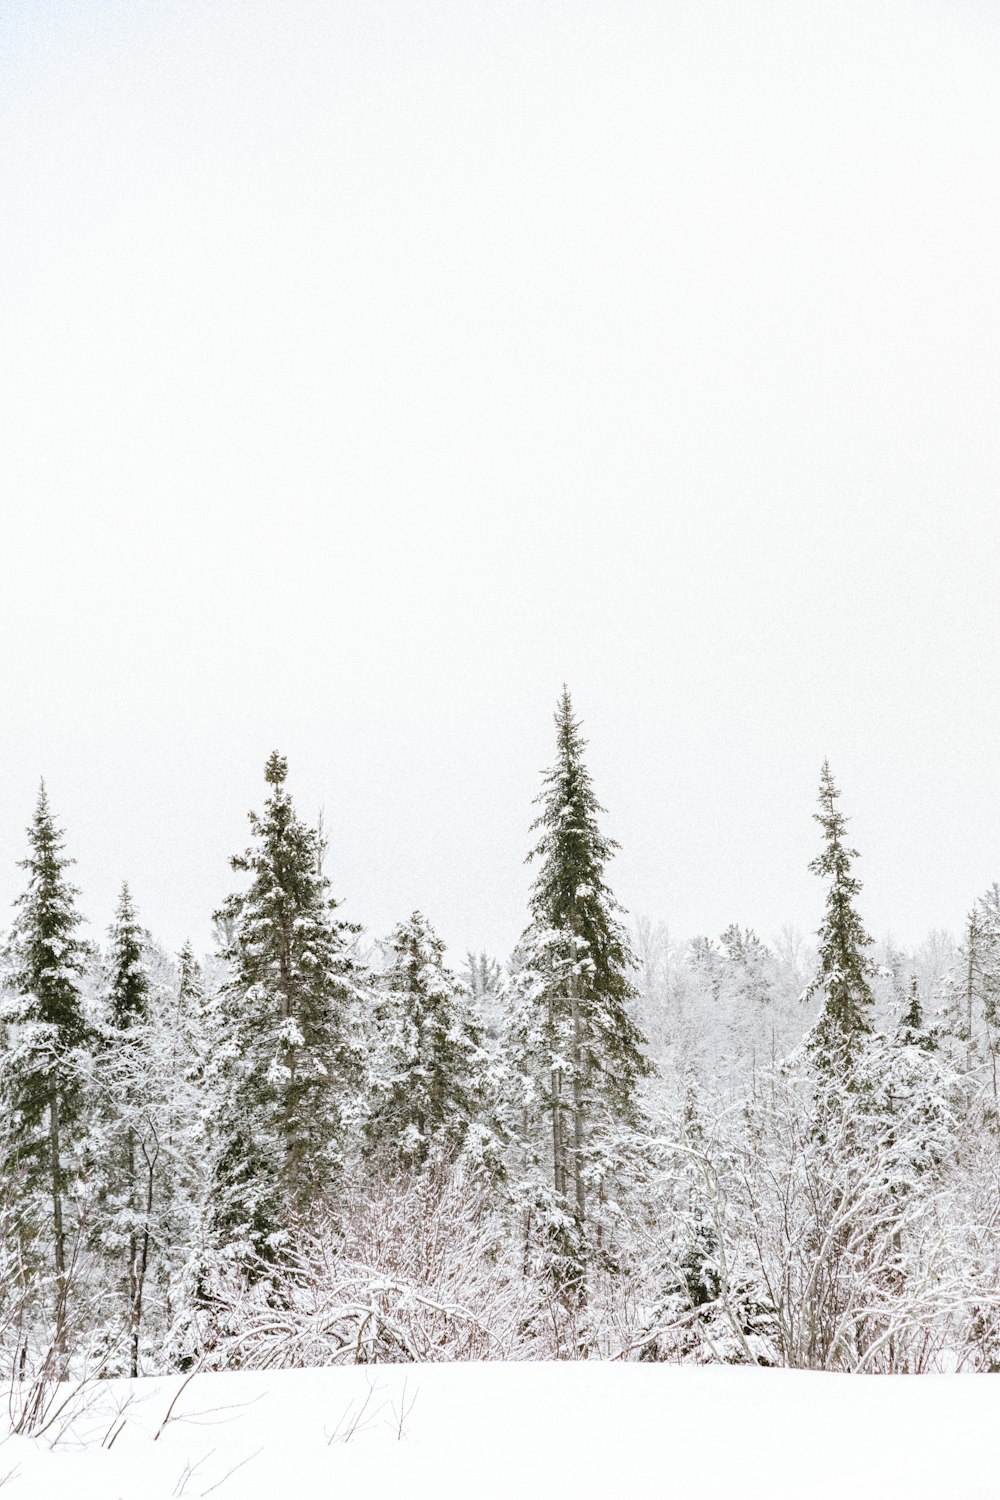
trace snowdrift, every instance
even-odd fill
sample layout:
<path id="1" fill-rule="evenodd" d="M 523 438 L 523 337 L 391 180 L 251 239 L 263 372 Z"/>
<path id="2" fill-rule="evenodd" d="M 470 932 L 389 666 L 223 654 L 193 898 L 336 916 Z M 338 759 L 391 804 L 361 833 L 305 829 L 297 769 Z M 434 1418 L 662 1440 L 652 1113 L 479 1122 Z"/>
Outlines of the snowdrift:
<path id="1" fill-rule="evenodd" d="M 496 1363 L 367 1367 L 236 1373 L 100 1382 L 75 1393 L 41 1438 L 7 1437 L 0 1445 L 1 1500 L 35 1500 L 63 1495 L 79 1500 L 189 1500 L 211 1494 L 223 1500 L 362 1495 L 368 1500 L 401 1495 L 448 1500 L 549 1496 L 767 1497 L 771 1500 L 835 1497 L 996 1497 L 1000 1490 L 995 1454 L 996 1410 L 1000 1385 L 988 1376 L 859 1377 L 747 1368 L 582 1363 L 505 1365 Z"/>

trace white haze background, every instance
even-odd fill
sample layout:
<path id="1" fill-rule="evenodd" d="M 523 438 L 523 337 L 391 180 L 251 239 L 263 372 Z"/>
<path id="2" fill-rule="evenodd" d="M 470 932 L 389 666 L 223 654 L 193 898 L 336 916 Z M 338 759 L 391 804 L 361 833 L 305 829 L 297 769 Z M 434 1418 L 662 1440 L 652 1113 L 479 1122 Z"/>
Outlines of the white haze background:
<path id="1" fill-rule="evenodd" d="M 595 782 L 624 848 L 611 877 L 624 904 L 686 935 L 741 920 L 768 936 L 786 921 L 814 929 L 822 893 L 804 867 L 818 845 L 811 818 L 820 759 L 830 756 L 862 851 L 866 922 L 907 942 L 960 918 L 999 870 L 997 583 L 1000 457 L 1000 11 L 993 3 L 773 0 L 314 3 L 276 0 L 11 0 L 0 16 L 1 571 L 0 907 L 8 909 L 39 775 L 46 775 L 94 925 L 104 927 L 123 877 L 158 936 L 205 944 L 272 747 L 289 755 L 292 791 L 306 817 L 325 806 L 335 889 L 376 933 L 421 904 L 452 946 L 508 950 L 524 922 L 528 807 L 552 748 L 551 709 L 564 678 L 585 721 Z"/>

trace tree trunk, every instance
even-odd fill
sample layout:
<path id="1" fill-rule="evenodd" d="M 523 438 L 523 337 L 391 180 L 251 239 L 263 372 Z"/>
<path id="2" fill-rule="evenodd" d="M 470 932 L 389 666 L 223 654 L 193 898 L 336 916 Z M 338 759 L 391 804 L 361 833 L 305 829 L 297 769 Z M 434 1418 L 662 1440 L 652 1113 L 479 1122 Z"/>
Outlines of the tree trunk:
<path id="1" fill-rule="evenodd" d="M 145 1219 L 142 1237 L 142 1247 L 135 1270 L 131 1317 L 130 1374 L 133 1379 L 138 1376 L 138 1360 L 144 1287 L 148 1265 L 150 1241 L 150 1225 L 154 1192 L 154 1172 L 159 1153 L 158 1145 L 151 1158 L 144 1140 L 141 1145 L 147 1169 Z"/>
<path id="2" fill-rule="evenodd" d="M 62 1198 L 60 1122 L 58 1080 L 54 1071 L 50 1080 L 49 1103 L 49 1140 L 53 1217 L 54 1257 L 56 1281 L 55 1334 L 54 1347 L 59 1367 L 60 1378 L 63 1378 L 67 1345 L 66 1314 L 67 1287 L 66 1283 L 65 1238 Z"/>
<path id="3" fill-rule="evenodd" d="M 973 1015 L 974 983 L 976 956 L 976 940 L 978 933 L 974 919 L 970 916 L 967 936 L 968 952 L 966 985 L 967 1029 L 967 1068 L 971 1073 L 973 1066 Z"/>
<path id="4" fill-rule="evenodd" d="M 573 1030 L 573 1094 L 574 1172 L 575 1200 L 577 1218 L 582 1231 L 586 1216 L 586 1187 L 584 1175 L 584 1162 L 586 1139 L 586 1127 L 583 1082 L 584 1050 L 584 1033 L 575 975 L 571 979 L 570 999 Z"/>
<path id="5" fill-rule="evenodd" d="M 556 1194 L 561 1197 L 565 1197 L 566 1181 L 565 1147 L 562 1096 L 562 1069 L 554 1068 L 550 1075 L 553 1152 L 553 1183 Z M 550 1032 L 555 1035 L 555 1005 L 550 997 L 549 1004 L 549 1022 Z"/>
<path id="6" fill-rule="evenodd" d="M 134 1226 L 129 1235 L 127 1274 L 128 1300 L 128 1317 L 130 1346 L 130 1375 L 135 1377 L 137 1373 L 136 1365 L 138 1344 L 136 1320 L 138 1266 L 138 1245 Z M 126 1161 L 126 1168 L 129 1196 L 129 1206 L 134 1212 L 135 1204 L 135 1155 L 133 1130 L 129 1129 L 127 1136 Z"/>
<path id="7" fill-rule="evenodd" d="M 587 1300 L 586 1264 L 583 1253 L 586 1218 L 586 1186 L 584 1172 L 585 1162 L 586 1128 L 583 1073 L 585 1058 L 585 1035 L 576 974 L 577 952 L 576 939 L 571 938 L 572 965 L 569 978 L 569 995 L 573 1034 L 573 1172 L 575 1196 L 575 1215 L 577 1224 L 579 1261 L 579 1281 L 576 1290 L 577 1303 L 580 1309 L 586 1308 Z"/>
<path id="8" fill-rule="evenodd" d="M 552 1109 L 553 1148 L 553 1180 L 556 1195 L 565 1196 L 565 1170 L 564 1139 L 561 1096 L 562 1083 L 560 1070 L 554 1070 L 552 1077 L 553 1104 Z"/>

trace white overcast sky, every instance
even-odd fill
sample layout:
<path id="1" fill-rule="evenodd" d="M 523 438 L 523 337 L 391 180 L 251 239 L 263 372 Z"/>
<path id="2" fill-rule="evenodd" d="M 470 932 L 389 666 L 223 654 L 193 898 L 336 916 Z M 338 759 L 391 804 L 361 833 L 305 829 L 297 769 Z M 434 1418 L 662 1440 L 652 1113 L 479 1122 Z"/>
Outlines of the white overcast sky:
<path id="1" fill-rule="evenodd" d="M 907 942 L 950 926 L 1000 871 L 1000 555 L 1000 8 L 991 0 L 627 0 L 6 0 L 0 9 L 0 504 L 0 911 L 9 910 L 40 774 L 66 830 L 86 913 L 100 932 L 127 876 L 147 922 L 166 942 L 205 944 L 272 747 L 284 751 L 302 813 L 326 809 L 335 890 L 374 934 L 421 906 L 456 953 L 471 945 L 506 954 L 524 924 L 530 803 L 552 747 L 551 710 L 565 678 L 585 722 L 596 785 L 622 849 L 610 877 L 625 905 L 687 936 L 743 921 L 769 937 L 785 923 L 814 930 L 823 892 L 808 870 L 819 764 L 830 756 L 859 847 L 868 925 Z"/>

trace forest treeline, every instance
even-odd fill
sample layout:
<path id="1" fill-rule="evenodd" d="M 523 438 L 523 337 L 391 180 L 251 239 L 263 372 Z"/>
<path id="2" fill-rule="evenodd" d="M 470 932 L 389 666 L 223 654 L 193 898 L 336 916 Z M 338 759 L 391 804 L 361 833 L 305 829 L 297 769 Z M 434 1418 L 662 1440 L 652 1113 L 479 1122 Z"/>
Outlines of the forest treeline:
<path id="1" fill-rule="evenodd" d="M 22 891 L 5 945 L 0 1040 L 0 1345 L 5 1377 L 16 1382 L 207 1368 L 392 1360 L 596 1358 L 747 1363 L 875 1372 L 1000 1368 L 1000 1213 L 996 1055 L 1000 1038 L 1000 889 L 976 900 L 960 943 L 938 932 L 914 953 L 872 942 L 860 916 L 855 860 L 830 767 L 821 770 L 815 872 L 826 895 L 814 946 L 787 932 L 770 946 L 743 927 L 681 945 L 646 921 L 630 929 L 607 881 L 616 843 L 606 835 L 568 691 L 556 710 L 556 755 L 539 794 L 528 857 L 535 872 L 524 934 L 507 962 L 472 953 L 456 974 L 427 916 L 416 910 L 379 942 L 342 918 L 326 872 L 326 838 L 294 810 L 283 756 L 271 754 L 247 849 L 232 859 L 239 886 L 215 915 L 216 952 L 170 956 L 152 939 L 126 886 L 104 949 L 84 941 L 69 855 L 43 785 L 30 828 Z"/>

